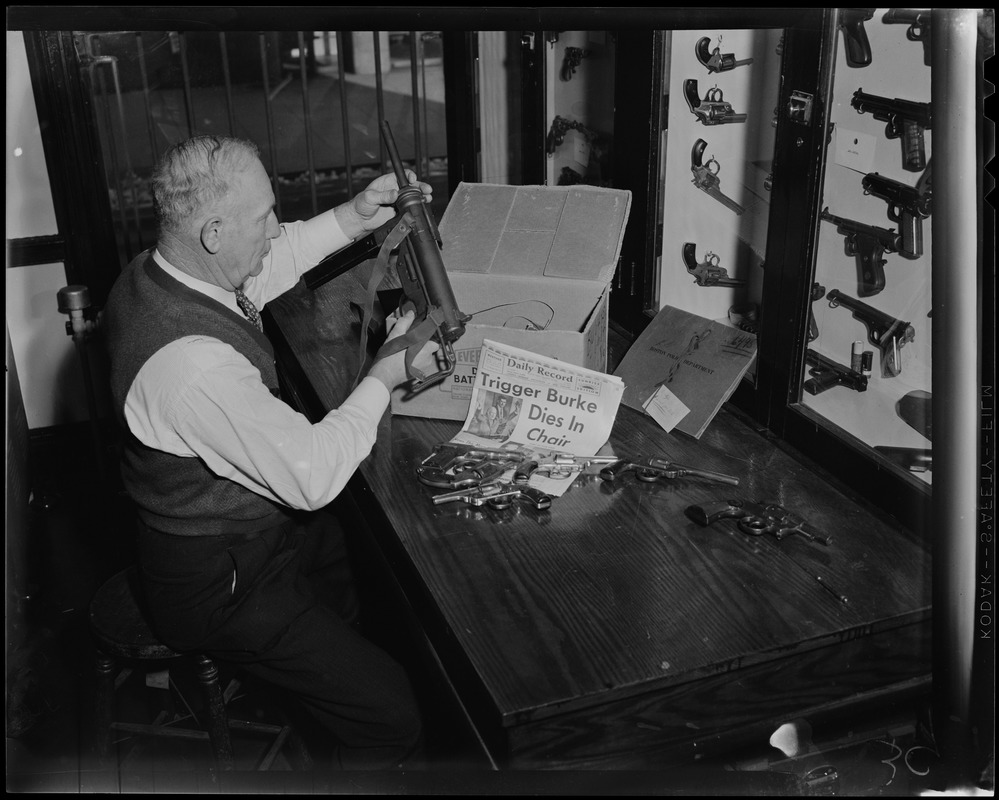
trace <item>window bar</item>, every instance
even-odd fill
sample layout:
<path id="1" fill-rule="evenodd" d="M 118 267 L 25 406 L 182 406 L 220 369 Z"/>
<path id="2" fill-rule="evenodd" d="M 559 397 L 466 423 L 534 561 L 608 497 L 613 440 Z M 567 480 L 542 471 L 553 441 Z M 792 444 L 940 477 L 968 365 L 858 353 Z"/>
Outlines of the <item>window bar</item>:
<path id="1" fill-rule="evenodd" d="M 423 155 L 420 131 L 421 129 L 419 107 L 419 86 L 417 70 L 417 31 L 410 31 L 410 65 L 412 84 L 413 124 L 414 152 L 414 168 L 418 171 L 422 170 Z"/>
<path id="2" fill-rule="evenodd" d="M 380 42 L 380 31 L 373 31 L 373 36 L 375 67 L 376 96 L 377 116 L 380 131 L 381 124 L 385 119 L 384 94 Z M 379 145 L 379 163 L 381 170 L 387 171 L 388 167 L 384 143 L 380 134 L 377 138 Z"/>
<path id="3" fill-rule="evenodd" d="M 147 130 L 149 138 L 150 150 L 153 163 L 157 161 L 159 155 L 156 140 L 155 125 L 151 109 L 151 99 L 142 36 L 142 32 L 136 32 L 136 38 L 137 58 L 139 67 L 143 96 Z"/>
<path id="4" fill-rule="evenodd" d="M 115 137 L 111 120 L 105 80 L 98 68 L 106 58 L 95 53 L 99 48 L 99 37 L 95 35 L 87 35 L 85 39 L 91 77 L 91 92 L 96 91 L 102 99 L 101 108 L 103 112 L 103 126 L 107 133 L 108 163 L 105 173 L 117 199 L 119 226 L 127 262 L 132 260 L 131 240 L 126 212 L 126 203 L 120 179 Z M 106 174 L 110 168 L 110 175 Z"/>
<path id="5" fill-rule="evenodd" d="M 279 174 L 275 138 L 273 114 L 270 85 L 267 64 L 267 49 L 266 34 L 261 33 L 259 37 L 260 47 L 260 59 L 262 71 L 263 87 L 263 95 L 265 106 L 265 118 L 267 123 L 268 143 L 271 166 L 271 176 L 275 198 L 275 208 L 278 219 L 282 218 Z"/>
<path id="6" fill-rule="evenodd" d="M 424 32 L 421 36 L 420 47 L 422 91 L 421 95 L 423 131 L 423 140 L 426 149 L 425 156 L 426 161 L 425 168 L 422 174 L 425 180 L 430 173 L 430 146 L 429 123 L 427 108 L 426 73 L 426 63 L 425 42 L 429 40 L 433 40 L 440 37 L 440 33 L 436 31 L 431 32 Z"/>
<path id="7" fill-rule="evenodd" d="M 183 87 L 189 134 L 192 137 L 196 135 L 196 127 L 194 119 L 193 99 L 191 91 L 190 76 L 187 58 L 186 33 L 181 32 L 179 35 L 181 64 L 183 80 Z"/>
<path id="8" fill-rule="evenodd" d="M 232 85 L 227 51 L 226 36 L 225 32 L 220 32 L 219 37 L 225 93 L 229 135 L 235 137 L 235 123 L 233 111 Z"/>
<path id="9" fill-rule="evenodd" d="M 318 215 L 317 189 L 316 185 L 317 177 L 315 166 L 312 139 L 312 119 L 307 72 L 305 38 L 303 31 L 298 31 L 299 66 L 304 118 L 304 129 L 308 174 L 313 216 Z"/>
<path id="10" fill-rule="evenodd" d="M 111 68 L 117 106 L 119 124 L 122 140 L 122 152 L 125 164 L 125 174 L 132 187 L 132 199 L 131 203 L 139 251 L 143 250 L 143 242 L 139 212 L 139 184 L 138 177 L 133 168 L 128 147 L 129 138 L 127 128 L 118 67 L 118 58 L 110 56 L 106 58 Z M 131 259 L 129 239 L 126 235 L 126 251 L 130 261 Z"/>
<path id="11" fill-rule="evenodd" d="M 348 199 L 352 199 L 354 195 L 352 162 L 350 144 L 350 131 L 347 100 L 347 86 L 345 78 L 343 31 L 336 31 L 337 51 L 337 63 L 341 111 L 343 144 L 345 168 L 345 183 Z"/>

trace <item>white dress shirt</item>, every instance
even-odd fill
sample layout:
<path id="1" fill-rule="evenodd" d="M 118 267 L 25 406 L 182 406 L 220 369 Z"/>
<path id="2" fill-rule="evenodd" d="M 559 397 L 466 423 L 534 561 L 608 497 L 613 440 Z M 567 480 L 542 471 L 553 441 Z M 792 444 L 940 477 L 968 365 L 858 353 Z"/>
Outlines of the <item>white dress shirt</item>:
<path id="1" fill-rule="evenodd" d="M 240 352 L 211 336 L 186 336 L 158 350 L 139 370 L 125 400 L 125 419 L 130 430 L 144 445 L 182 457 L 199 457 L 216 474 L 261 495 L 295 509 L 315 510 L 333 501 L 374 444 L 377 426 L 389 403 L 390 393 L 380 381 L 366 376 L 341 406 L 315 424 L 270 393 L 257 369 Z M 273 241 L 260 275 L 249 278 L 242 289 L 259 308 L 294 286 L 304 272 L 350 242 L 329 213 L 318 219 L 281 225 L 283 233 Z M 233 293 L 194 278 L 167 263 L 158 252 L 153 253 L 156 263 L 175 279 L 240 313 Z"/>

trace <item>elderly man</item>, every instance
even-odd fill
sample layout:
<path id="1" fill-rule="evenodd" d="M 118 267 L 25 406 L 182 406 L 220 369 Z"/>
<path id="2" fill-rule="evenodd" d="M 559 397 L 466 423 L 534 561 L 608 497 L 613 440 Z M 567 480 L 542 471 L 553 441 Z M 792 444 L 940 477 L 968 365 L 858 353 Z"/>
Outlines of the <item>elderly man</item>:
<path id="1" fill-rule="evenodd" d="M 179 144 L 166 153 L 152 180 L 159 230 L 157 245 L 131 262 L 114 285 L 105 310 L 113 398 L 125 435 L 121 475 L 137 507 L 139 567 L 155 630 L 174 649 L 209 652 L 295 694 L 333 737 L 335 765 L 345 768 L 388 768 L 411 763 L 421 741 L 421 723 L 414 698 L 402 668 L 350 626 L 358 614 L 341 531 L 327 507 L 370 451 L 393 388 L 406 378 L 403 352 L 377 361 L 343 404 L 314 425 L 280 399 L 273 350 L 261 328 L 257 309 L 295 284 L 302 274 L 328 255 L 390 219 L 398 192 L 394 175 L 381 176 L 349 202 L 307 221 L 278 224 L 271 184 L 252 142 L 204 135 Z M 433 347 L 428 345 L 416 359 L 421 367 L 433 369 Z M 398 319 L 388 336 L 402 335 L 412 323 L 412 315 Z"/>

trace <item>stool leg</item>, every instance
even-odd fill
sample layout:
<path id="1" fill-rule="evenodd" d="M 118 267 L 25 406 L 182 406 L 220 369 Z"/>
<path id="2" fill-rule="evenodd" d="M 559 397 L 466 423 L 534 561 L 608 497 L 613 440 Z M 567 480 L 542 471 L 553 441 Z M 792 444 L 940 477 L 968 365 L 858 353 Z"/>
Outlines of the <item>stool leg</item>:
<path id="1" fill-rule="evenodd" d="M 111 740 L 114 699 L 114 671 L 115 663 L 113 659 L 98 650 L 95 661 L 95 667 L 97 682 L 95 696 L 95 740 L 97 748 L 97 755 L 101 761 L 107 759 L 111 749 Z"/>
<path id="2" fill-rule="evenodd" d="M 224 770 L 234 770 L 234 762 L 227 715 L 219 681 L 218 670 L 212 659 L 204 655 L 200 655 L 196 657 L 198 676 L 204 690 L 208 706 L 209 722 L 209 736 L 219 767 Z"/>

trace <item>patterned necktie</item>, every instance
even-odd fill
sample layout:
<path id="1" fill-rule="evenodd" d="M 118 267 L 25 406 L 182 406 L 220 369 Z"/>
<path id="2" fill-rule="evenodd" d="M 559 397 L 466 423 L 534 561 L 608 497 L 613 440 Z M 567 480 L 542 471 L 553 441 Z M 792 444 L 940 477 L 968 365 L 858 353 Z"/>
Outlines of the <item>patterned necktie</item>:
<path id="1" fill-rule="evenodd" d="M 256 326 L 258 330 L 263 331 L 262 321 L 258 310 L 241 289 L 236 289 L 235 294 L 236 300 L 239 307 L 250 322 Z"/>

